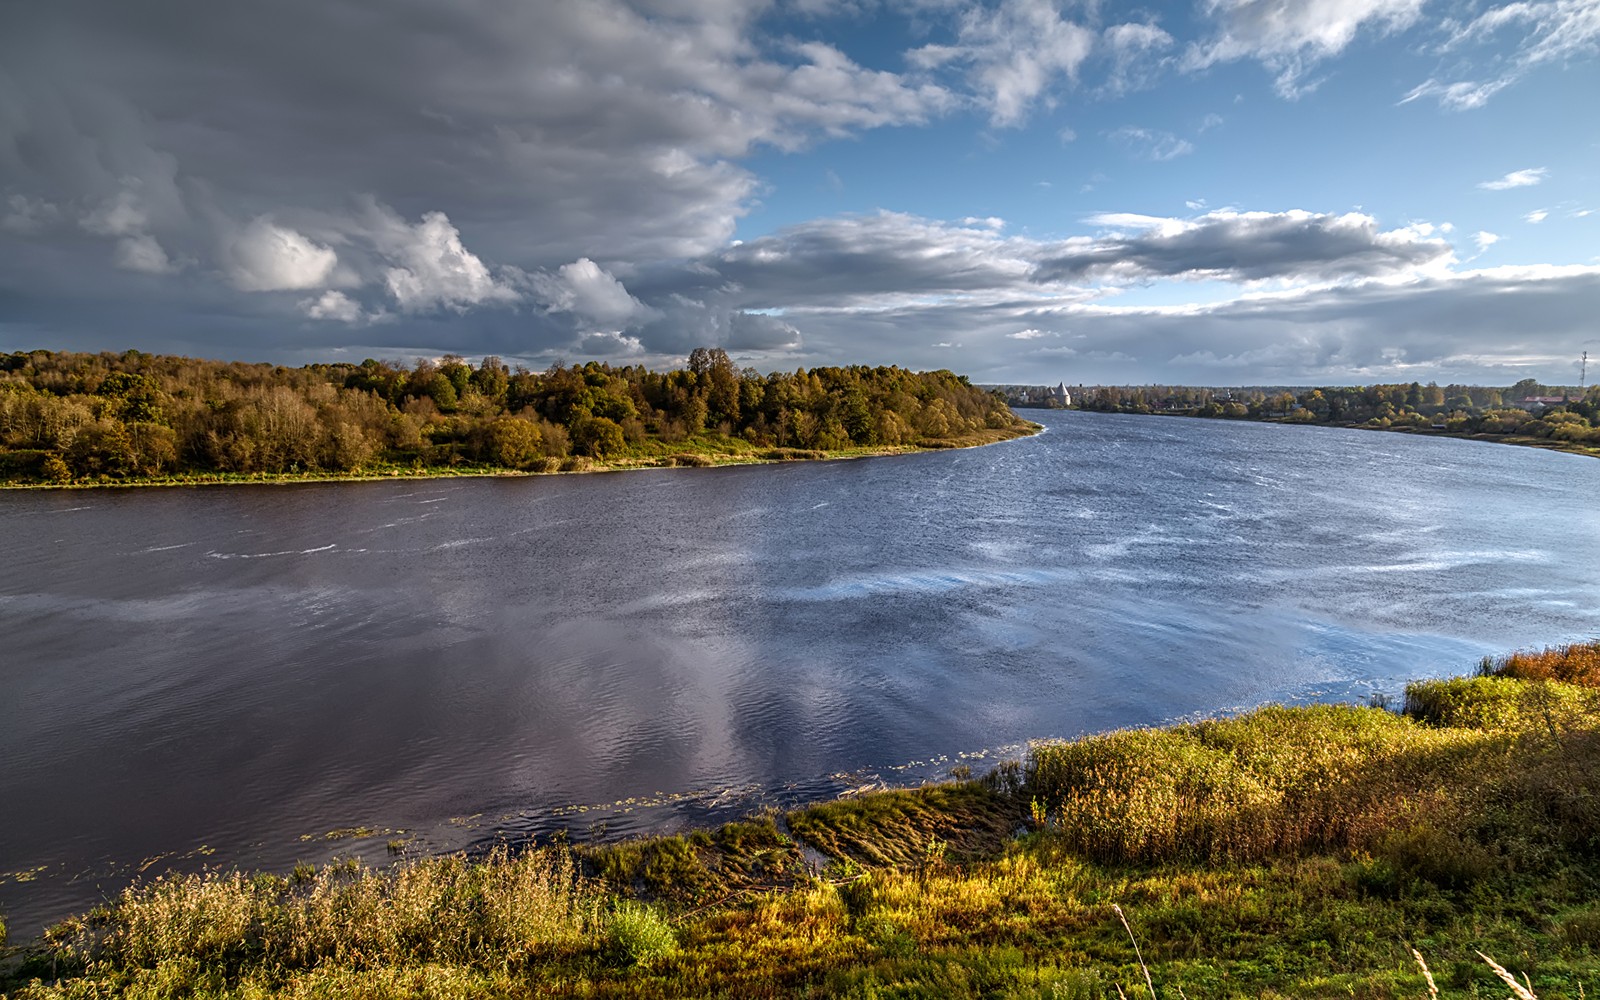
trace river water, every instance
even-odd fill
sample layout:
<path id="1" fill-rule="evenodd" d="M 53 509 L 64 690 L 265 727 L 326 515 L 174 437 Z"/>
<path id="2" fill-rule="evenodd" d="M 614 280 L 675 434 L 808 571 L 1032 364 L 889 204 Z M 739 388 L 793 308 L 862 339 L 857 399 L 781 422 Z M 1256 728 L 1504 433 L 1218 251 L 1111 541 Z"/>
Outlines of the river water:
<path id="1" fill-rule="evenodd" d="M 863 784 L 922 780 L 1020 753 L 1023 741 L 1231 711 L 1265 702 L 1396 697 L 1409 679 L 1468 671 L 1484 653 L 1600 635 L 1600 461 L 1492 444 L 1343 430 L 1069 412 L 1038 414 L 1046 434 L 980 449 L 844 462 L 533 478 L 0 494 L 0 905 L 18 938 L 115 893 L 134 872 L 217 865 L 278 868 L 354 853 L 381 860 L 391 839 L 418 853 L 569 829 L 578 836 L 620 836 L 826 796 Z"/>

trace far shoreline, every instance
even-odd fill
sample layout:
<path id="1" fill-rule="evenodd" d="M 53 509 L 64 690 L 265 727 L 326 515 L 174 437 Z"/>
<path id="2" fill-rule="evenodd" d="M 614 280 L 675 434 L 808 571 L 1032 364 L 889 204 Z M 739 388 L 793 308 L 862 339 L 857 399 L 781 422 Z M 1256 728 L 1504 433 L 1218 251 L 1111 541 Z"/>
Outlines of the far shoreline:
<path id="1" fill-rule="evenodd" d="M 1199 416 L 1191 413 L 1154 411 L 1146 413 L 1117 410 L 1099 410 L 1075 406 L 1057 409 L 1052 412 L 1100 413 L 1111 416 L 1179 418 L 1229 424 L 1256 424 L 1351 430 L 1375 433 L 1395 433 L 1426 438 L 1444 438 L 1532 448 L 1547 451 L 1600 459 L 1600 448 L 1576 442 L 1522 435 L 1503 435 L 1480 432 L 1451 431 L 1442 429 L 1417 427 L 1374 427 L 1359 423 L 1302 422 L 1278 418 L 1239 418 Z"/>

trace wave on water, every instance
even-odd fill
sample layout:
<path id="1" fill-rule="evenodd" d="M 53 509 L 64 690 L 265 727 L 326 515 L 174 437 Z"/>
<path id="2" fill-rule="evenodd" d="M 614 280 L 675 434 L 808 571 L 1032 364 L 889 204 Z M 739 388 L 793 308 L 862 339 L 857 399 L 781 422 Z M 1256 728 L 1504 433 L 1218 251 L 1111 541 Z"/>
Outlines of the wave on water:
<path id="1" fill-rule="evenodd" d="M 326 545 L 299 550 L 288 550 L 258 553 L 222 553 L 214 551 L 207 551 L 207 557 L 217 559 L 245 559 L 268 558 L 319 553 L 332 551 L 338 548 L 337 543 L 331 543 Z M 345 550 L 349 551 L 365 551 L 363 550 Z"/>
<path id="2" fill-rule="evenodd" d="M 1360 565 L 1325 566 L 1293 569 L 1274 569 L 1263 572 L 1266 578 L 1280 580 L 1301 578 L 1309 575 L 1319 577 L 1359 574 L 1382 574 L 1440 572 L 1476 565 L 1492 565 L 1504 563 L 1542 563 L 1548 559 L 1547 554 L 1539 550 L 1483 550 L 1479 551 L 1449 551 L 1432 554 L 1406 561 Z"/>
<path id="3" fill-rule="evenodd" d="M 780 599 L 800 602 L 829 601 L 876 595 L 907 593 L 940 593 L 972 588 L 999 589 L 1018 587 L 1052 586 L 1067 583 L 1098 582 L 1125 583 L 1152 580 L 1149 572 L 1134 573 L 1105 567 L 1096 567 L 1091 570 L 1069 567 L 1030 567 L 1020 569 L 935 571 L 851 578 L 813 587 L 787 589 L 779 593 Z"/>

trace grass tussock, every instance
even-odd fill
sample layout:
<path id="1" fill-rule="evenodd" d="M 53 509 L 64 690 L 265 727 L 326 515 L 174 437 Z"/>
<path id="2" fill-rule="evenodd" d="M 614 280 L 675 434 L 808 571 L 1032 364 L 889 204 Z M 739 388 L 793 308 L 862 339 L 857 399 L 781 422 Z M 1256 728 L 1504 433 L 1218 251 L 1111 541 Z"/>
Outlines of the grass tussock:
<path id="1" fill-rule="evenodd" d="M 1598 995 L 1600 983 L 1600 721 L 1591 689 L 1555 681 L 1484 677 L 1412 685 L 1405 715 L 1354 707 L 1265 708 L 1236 718 L 1035 746 L 1022 766 L 989 779 L 865 796 L 681 836 L 578 850 L 404 861 L 381 873 L 346 864 L 287 879 L 226 873 L 166 878 L 129 890 L 101 912 L 57 927 L 0 989 L 15 997 L 695 997 L 1294 998 L 1507 997 L 1511 982 L 1541 1000 Z M 798 840 L 835 860 L 820 872 L 807 866 Z"/>

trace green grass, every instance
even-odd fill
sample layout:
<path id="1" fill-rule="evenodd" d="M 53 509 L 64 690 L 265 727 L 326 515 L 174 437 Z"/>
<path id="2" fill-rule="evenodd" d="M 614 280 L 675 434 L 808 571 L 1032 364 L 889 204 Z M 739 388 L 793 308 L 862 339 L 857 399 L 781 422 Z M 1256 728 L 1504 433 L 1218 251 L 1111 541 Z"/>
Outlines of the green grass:
<path id="1" fill-rule="evenodd" d="M 287 879 L 227 872 L 167 877 L 130 889 L 101 910 L 54 928 L 0 987 L 15 997 L 634 997 L 1147 997 L 1146 974 L 1160 997 L 1428 997 L 1428 985 L 1411 949 L 1422 953 L 1443 997 L 1506 997 L 1507 988 L 1477 955 L 1485 953 L 1528 982 L 1541 1000 L 1600 995 L 1600 726 L 1594 689 L 1558 682 L 1482 677 L 1411 685 L 1405 715 L 1358 707 L 1266 708 L 1228 719 L 1034 746 L 1020 770 L 920 789 L 870 794 L 680 836 L 603 846 L 402 861 L 380 872 L 345 863 Z M 830 859 L 820 870 L 807 867 L 799 840 Z"/>

